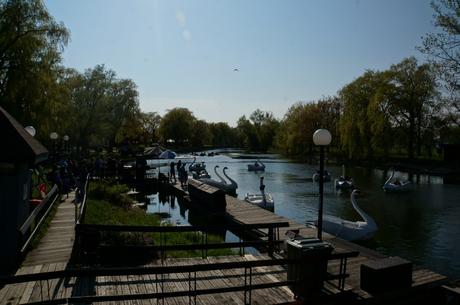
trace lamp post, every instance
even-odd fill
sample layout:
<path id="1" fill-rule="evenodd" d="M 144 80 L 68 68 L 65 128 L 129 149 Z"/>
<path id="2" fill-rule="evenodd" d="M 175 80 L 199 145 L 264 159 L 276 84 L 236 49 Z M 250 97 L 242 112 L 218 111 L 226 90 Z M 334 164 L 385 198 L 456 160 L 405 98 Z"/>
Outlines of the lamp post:
<path id="1" fill-rule="evenodd" d="M 59 137 L 58 133 L 56 132 L 51 132 L 50 135 L 50 139 L 52 140 L 53 144 L 53 156 L 55 160 L 56 158 L 57 144 L 57 140 Z"/>
<path id="2" fill-rule="evenodd" d="M 68 148 L 68 142 L 70 138 L 68 135 L 64 135 L 63 137 L 64 143 L 64 153 L 67 154 L 68 154 L 69 149 Z"/>
<path id="3" fill-rule="evenodd" d="M 322 235 L 323 213 L 323 195 L 324 173 L 324 147 L 330 144 L 332 138 L 330 132 L 326 129 L 317 129 L 313 135 L 313 140 L 314 144 L 320 147 L 320 162 L 319 185 L 319 207 L 318 211 L 317 232 L 317 236 L 319 240 L 322 240 Z"/>
<path id="4" fill-rule="evenodd" d="M 24 129 L 33 137 L 34 137 L 36 133 L 36 129 L 32 126 L 26 126 Z"/>

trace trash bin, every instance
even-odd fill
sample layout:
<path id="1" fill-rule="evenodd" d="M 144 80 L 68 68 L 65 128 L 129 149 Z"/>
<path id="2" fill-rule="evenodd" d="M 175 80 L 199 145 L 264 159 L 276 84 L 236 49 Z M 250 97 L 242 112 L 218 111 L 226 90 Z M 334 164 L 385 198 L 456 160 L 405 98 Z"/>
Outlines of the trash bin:
<path id="1" fill-rule="evenodd" d="M 296 282 L 291 288 L 295 295 L 305 300 L 319 295 L 323 287 L 323 283 L 327 273 L 327 267 L 328 257 L 331 253 L 333 249 L 332 245 L 315 238 L 304 238 L 302 239 L 286 240 L 288 259 L 300 259 L 300 261 L 295 263 L 289 263 L 287 275 L 288 279 Z"/>

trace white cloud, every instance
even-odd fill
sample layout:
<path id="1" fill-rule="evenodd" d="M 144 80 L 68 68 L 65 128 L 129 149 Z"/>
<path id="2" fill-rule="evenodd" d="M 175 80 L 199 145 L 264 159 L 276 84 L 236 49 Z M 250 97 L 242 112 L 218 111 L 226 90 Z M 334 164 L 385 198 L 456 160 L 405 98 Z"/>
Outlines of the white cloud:
<path id="1" fill-rule="evenodd" d="M 177 11 L 176 14 L 176 19 L 179 25 L 184 28 L 186 27 L 186 18 L 185 14 L 181 11 Z"/>
<path id="2" fill-rule="evenodd" d="M 187 26 L 187 22 L 185 13 L 182 11 L 177 11 L 176 14 L 176 20 L 178 24 L 182 29 L 182 34 L 183 38 L 187 41 L 191 41 L 192 37 L 192 35 L 190 31 Z"/>
<path id="3" fill-rule="evenodd" d="M 189 30 L 184 30 L 182 34 L 183 34 L 184 39 L 187 41 L 191 41 L 192 37 L 192 36 Z"/>

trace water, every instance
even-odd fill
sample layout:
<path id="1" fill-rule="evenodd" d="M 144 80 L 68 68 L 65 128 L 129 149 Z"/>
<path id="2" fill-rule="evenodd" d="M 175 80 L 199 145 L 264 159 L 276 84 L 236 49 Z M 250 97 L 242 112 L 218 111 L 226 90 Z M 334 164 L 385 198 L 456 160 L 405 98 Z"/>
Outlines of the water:
<path id="1" fill-rule="evenodd" d="M 356 167 L 346 168 L 346 174 L 352 177 L 358 188 L 362 191 L 358 199 L 359 206 L 376 221 L 379 229 L 372 239 L 361 243 L 365 246 L 389 255 L 397 255 L 455 279 L 460 277 L 460 185 L 445 185 L 440 177 L 421 176 L 411 192 L 399 194 L 384 193 L 381 187 L 390 173 L 381 170 Z M 247 172 L 247 164 L 254 163 L 255 159 L 233 159 L 224 154 L 212 157 L 197 157 L 197 162 L 206 162 L 208 172 L 216 179 L 213 169 L 215 165 L 219 165 L 221 170 L 224 166 L 228 167 L 228 175 L 238 182 L 238 198 L 244 199 L 246 192 L 259 193 L 259 177 L 264 176 L 266 191 L 272 193 L 275 201 L 275 213 L 292 219 L 303 224 L 317 219 L 318 197 L 318 184 L 310 180 L 316 170 L 315 166 L 291 162 L 273 156 L 269 159 L 263 159 L 267 169 L 262 173 Z M 359 216 L 353 209 L 348 194 L 337 193 L 332 181 L 324 186 L 324 213 L 350 220 L 360 220 Z M 172 205 L 149 205 L 149 211 L 168 212 L 171 216 L 170 221 L 179 224 L 188 224 L 190 215 L 176 203 Z M 341 175 L 343 168 L 335 166 L 326 166 L 334 178 Z M 395 178 L 408 179 L 408 173 L 395 172 Z M 227 240 L 237 238 L 226 236 Z"/>

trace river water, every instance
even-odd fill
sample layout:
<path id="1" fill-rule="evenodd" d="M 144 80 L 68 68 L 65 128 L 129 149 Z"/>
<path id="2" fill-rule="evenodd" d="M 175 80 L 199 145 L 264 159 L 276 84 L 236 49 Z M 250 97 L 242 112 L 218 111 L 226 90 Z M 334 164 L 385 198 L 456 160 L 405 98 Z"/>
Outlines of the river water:
<path id="1" fill-rule="evenodd" d="M 455 279 L 460 278 L 460 186 L 444 184 L 442 178 L 433 176 L 418 176 L 418 182 L 409 193 L 391 194 L 383 192 L 382 187 L 389 173 L 383 170 L 360 167 L 346 167 L 346 174 L 352 177 L 356 186 L 362 191 L 357 200 L 360 207 L 375 220 L 379 229 L 371 240 L 358 243 L 389 255 L 397 255 Z M 238 159 L 224 154 L 213 157 L 197 157 L 197 162 L 204 161 L 211 176 L 217 179 L 213 170 L 214 166 L 228 167 L 227 174 L 238 183 L 238 198 L 244 199 L 246 193 L 259 193 L 259 177 L 263 176 L 267 191 L 273 195 L 275 202 L 275 213 L 292 219 L 303 224 L 313 221 L 317 218 L 318 197 L 318 184 L 310 180 L 317 167 L 312 165 L 292 162 L 273 155 L 265 155 L 263 161 L 266 166 L 265 172 L 257 173 L 247 171 L 247 164 L 254 163 L 255 159 Z M 354 211 L 348 194 L 336 192 L 333 182 L 326 182 L 324 189 L 324 214 L 336 216 L 349 220 L 360 220 L 360 216 Z M 189 223 L 188 216 L 200 217 L 196 215 L 188 215 L 181 205 L 174 201 L 172 205 L 156 203 L 148 206 L 148 212 L 161 212 L 170 214 L 170 221 L 180 224 Z M 326 165 L 326 169 L 332 173 L 333 180 L 342 174 L 342 167 Z M 408 178 L 408 173 L 396 172 L 394 176 L 403 180 Z"/>

